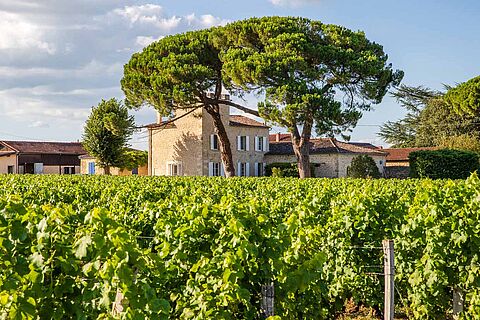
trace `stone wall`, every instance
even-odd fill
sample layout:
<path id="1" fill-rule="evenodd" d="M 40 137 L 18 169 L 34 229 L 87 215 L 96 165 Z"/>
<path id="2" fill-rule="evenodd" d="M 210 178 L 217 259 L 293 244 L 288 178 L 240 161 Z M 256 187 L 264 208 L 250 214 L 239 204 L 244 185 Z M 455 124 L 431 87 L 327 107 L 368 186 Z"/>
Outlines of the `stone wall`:
<path id="1" fill-rule="evenodd" d="M 8 166 L 13 166 L 14 171 L 12 172 L 17 173 L 17 156 L 14 154 L 12 154 L 12 155 L 0 157 L 0 174 L 4 174 L 8 173 Z"/>

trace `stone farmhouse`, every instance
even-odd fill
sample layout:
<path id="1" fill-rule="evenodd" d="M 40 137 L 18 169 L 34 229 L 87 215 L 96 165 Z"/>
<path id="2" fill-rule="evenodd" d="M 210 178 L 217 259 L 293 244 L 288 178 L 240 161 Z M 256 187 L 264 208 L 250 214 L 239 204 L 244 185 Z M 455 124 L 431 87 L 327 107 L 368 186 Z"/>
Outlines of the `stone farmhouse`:
<path id="1" fill-rule="evenodd" d="M 157 115 L 157 122 L 148 126 L 148 175 L 185 176 L 220 176 L 224 175 L 217 138 L 211 117 L 205 110 L 199 109 L 187 115 L 183 113 L 177 113 L 175 122 L 164 122 L 161 117 Z M 221 117 L 226 129 L 231 145 L 233 161 L 236 165 L 236 176 L 263 176 L 266 164 L 282 162 L 292 163 L 296 162 L 289 135 L 269 134 L 269 126 L 245 116 L 237 115 L 230 115 L 229 106 L 222 105 Z M 372 145 L 341 142 L 334 139 L 312 139 L 311 162 L 315 165 L 315 177 L 345 177 L 347 168 L 354 157 L 361 154 L 367 154 L 373 157 L 382 175 L 385 165 L 386 153 Z"/>
<path id="2" fill-rule="evenodd" d="M 15 173 L 22 174 L 75 174 L 80 172 L 80 160 L 78 157 L 86 152 L 80 143 L 76 142 L 46 142 L 24 141 L 0 141 L 0 174 L 4 173 L 11 174 Z"/>

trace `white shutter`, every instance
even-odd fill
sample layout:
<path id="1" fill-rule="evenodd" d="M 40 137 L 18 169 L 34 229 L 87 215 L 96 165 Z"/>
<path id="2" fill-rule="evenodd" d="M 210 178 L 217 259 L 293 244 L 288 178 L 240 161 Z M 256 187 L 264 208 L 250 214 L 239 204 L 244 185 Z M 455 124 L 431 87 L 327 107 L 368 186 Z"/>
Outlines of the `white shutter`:
<path id="1" fill-rule="evenodd" d="M 248 161 L 246 164 L 246 172 L 245 176 L 248 176 L 246 177 L 250 176 L 250 164 Z"/>
<path id="2" fill-rule="evenodd" d="M 246 136 L 246 151 L 249 151 L 249 136 Z"/>
<path id="3" fill-rule="evenodd" d="M 268 148 L 267 150 L 268 144 L 268 137 L 264 137 L 263 140 L 263 151 L 268 152 Z"/>
<path id="4" fill-rule="evenodd" d="M 220 175 L 224 177 L 225 176 L 225 172 L 223 163 L 221 161 L 220 164 L 220 168 L 221 172 Z"/>
<path id="5" fill-rule="evenodd" d="M 254 165 L 254 174 L 257 178 L 259 175 L 259 169 L 258 171 L 259 167 L 259 163 L 256 162 Z"/>
<path id="6" fill-rule="evenodd" d="M 237 150 L 240 151 L 241 149 L 241 136 L 237 136 Z"/>
<path id="7" fill-rule="evenodd" d="M 265 176 L 266 167 L 266 163 L 264 161 L 263 165 L 263 169 L 262 167 L 263 172 L 261 172 L 261 176 Z"/>
<path id="8" fill-rule="evenodd" d="M 237 176 L 241 176 L 241 162 L 238 162 L 237 167 Z"/>
<path id="9" fill-rule="evenodd" d="M 214 145 L 214 140 L 215 136 L 213 133 L 210 137 L 210 146 L 211 150 L 215 150 Z"/>
<path id="10" fill-rule="evenodd" d="M 259 137 L 257 136 L 255 136 L 255 151 L 260 151 L 259 148 Z"/>
<path id="11" fill-rule="evenodd" d="M 209 162 L 208 165 L 208 176 L 213 176 L 213 162 Z"/>

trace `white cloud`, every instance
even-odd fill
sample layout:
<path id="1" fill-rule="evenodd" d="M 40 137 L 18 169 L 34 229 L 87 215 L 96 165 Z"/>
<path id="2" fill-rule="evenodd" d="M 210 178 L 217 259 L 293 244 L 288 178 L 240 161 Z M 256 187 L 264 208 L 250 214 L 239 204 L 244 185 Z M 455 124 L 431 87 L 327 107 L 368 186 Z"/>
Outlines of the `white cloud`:
<path id="1" fill-rule="evenodd" d="M 163 36 L 159 36 L 161 37 L 156 38 L 149 36 L 137 36 L 136 40 L 136 44 L 142 48 L 147 46 L 153 42 L 161 39 L 165 37 Z"/>
<path id="2" fill-rule="evenodd" d="M 320 0 L 269 0 L 273 5 L 280 6 L 287 6 L 296 7 L 301 6 L 307 4 L 319 3 L 322 1 Z"/>
<path id="3" fill-rule="evenodd" d="M 0 50 L 29 50 L 31 49 L 43 51 L 53 55 L 56 51 L 55 45 L 44 40 L 45 32 L 40 26 L 23 19 L 20 15 L 0 11 Z"/>

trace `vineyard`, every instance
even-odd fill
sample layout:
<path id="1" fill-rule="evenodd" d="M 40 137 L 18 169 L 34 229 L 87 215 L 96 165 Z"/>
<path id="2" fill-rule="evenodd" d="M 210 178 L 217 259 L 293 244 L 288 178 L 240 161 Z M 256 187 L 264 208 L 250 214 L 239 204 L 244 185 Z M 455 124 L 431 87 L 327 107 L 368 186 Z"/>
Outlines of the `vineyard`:
<path id="1" fill-rule="evenodd" d="M 384 256 L 378 248 L 384 239 L 395 239 L 396 278 L 396 304 L 412 319 L 450 319 L 452 312 L 452 293 L 454 289 L 464 293 L 465 303 L 463 318 L 480 318 L 480 180 L 475 174 L 465 181 L 316 179 L 234 178 L 198 178 L 67 176 L 0 176 L 0 319 L 110 319 L 260 319 L 261 286 L 273 283 L 275 291 L 275 314 L 282 319 L 333 319 L 343 312 L 346 301 L 351 300 L 357 305 L 382 309 L 383 302 L 383 278 L 379 275 Z"/>

